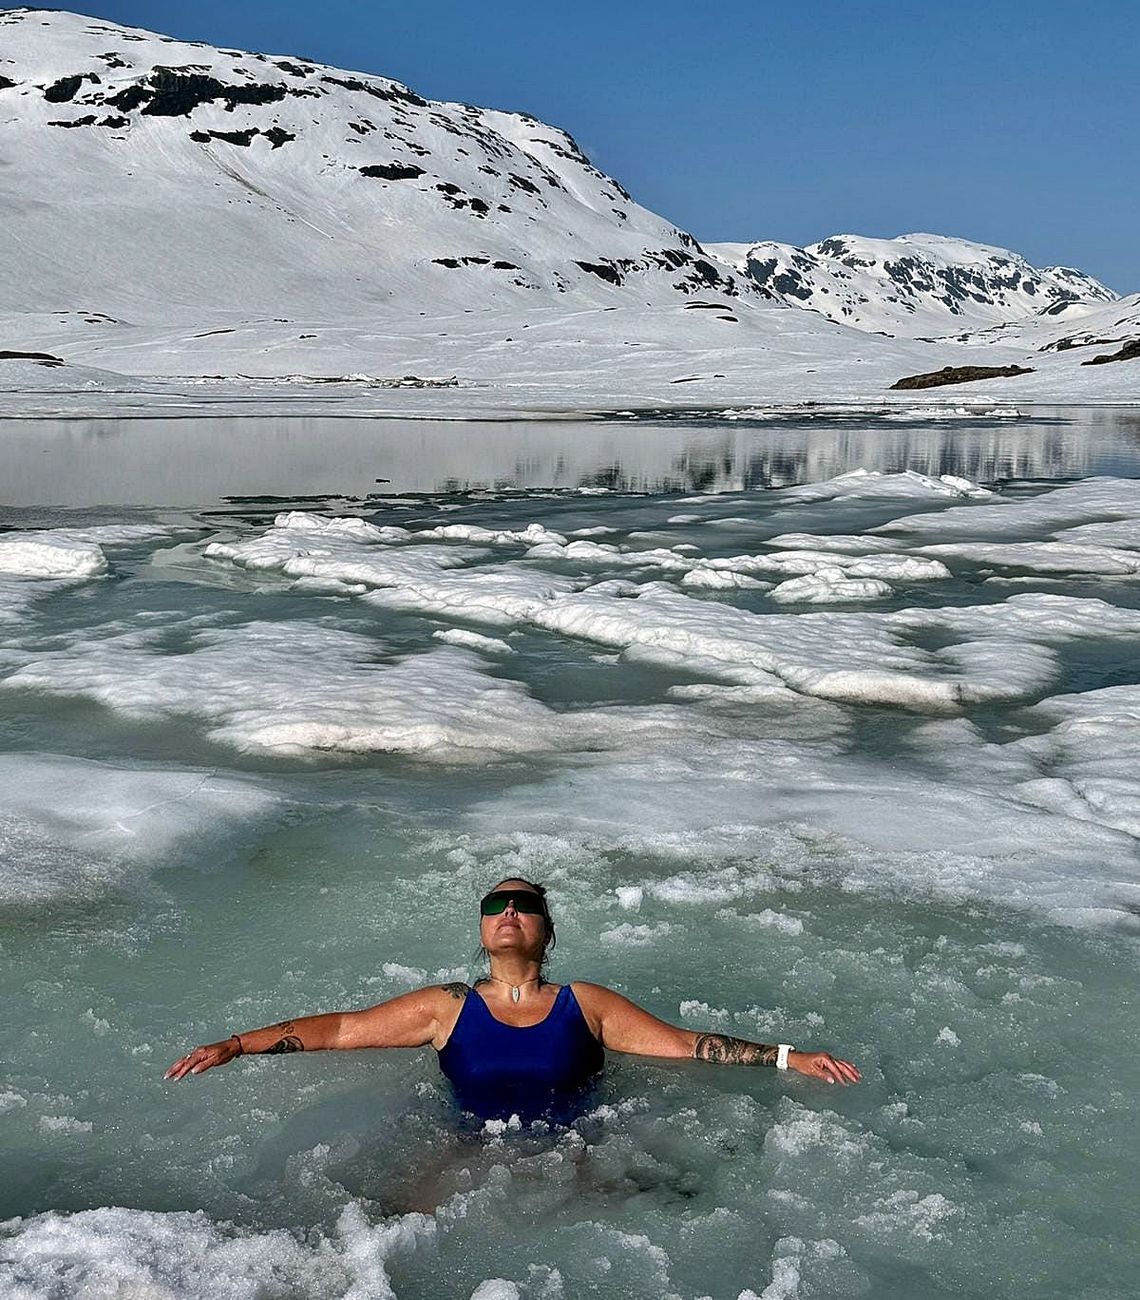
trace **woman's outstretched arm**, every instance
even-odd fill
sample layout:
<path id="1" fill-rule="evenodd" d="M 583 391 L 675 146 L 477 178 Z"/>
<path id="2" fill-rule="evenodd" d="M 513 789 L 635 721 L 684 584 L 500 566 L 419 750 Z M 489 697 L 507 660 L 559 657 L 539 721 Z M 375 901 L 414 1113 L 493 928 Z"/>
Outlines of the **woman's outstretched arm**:
<path id="1" fill-rule="evenodd" d="M 439 1046 L 449 1033 L 468 989 L 464 984 L 450 984 L 416 990 L 363 1010 L 320 1014 L 286 1020 L 270 1026 L 244 1031 L 212 1044 L 198 1046 L 174 1063 L 163 1078 L 175 1080 L 223 1065 L 242 1055 L 273 1055 L 303 1051 L 422 1046 L 435 1042 Z"/>
<path id="2" fill-rule="evenodd" d="M 697 1059 L 712 1063 L 751 1066 L 777 1066 L 780 1046 L 753 1042 L 719 1033 L 701 1033 L 681 1028 L 660 1020 L 618 993 L 599 985 L 575 981 L 573 989 L 592 1029 L 607 1049 L 627 1053 L 674 1059 Z M 786 1067 L 808 1076 L 845 1084 L 858 1082 L 861 1076 L 854 1064 L 826 1053 L 789 1050 Z"/>

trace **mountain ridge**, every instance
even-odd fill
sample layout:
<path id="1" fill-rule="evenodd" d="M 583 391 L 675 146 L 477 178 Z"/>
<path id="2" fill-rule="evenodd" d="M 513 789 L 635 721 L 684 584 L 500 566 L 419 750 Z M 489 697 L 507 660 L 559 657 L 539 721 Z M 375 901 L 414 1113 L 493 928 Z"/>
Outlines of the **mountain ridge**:
<path id="1" fill-rule="evenodd" d="M 1037 316 L 1076 315 L 1118 298 L 1112 290 L 1085 273 L 1069 267 L 1036 268 L 1012 250 L 949 236 L 917 232 L 886 239 L 849 234 L 835 235 L 802 248 L 773 241 L 711 246 L 714 251 L 789 305 L 812 310 L 832 320 L 866 330 L 911 338 L 934 337 Z"/>
<path id="2" fill-rule="evenodd" d="M 0 353 L 0 392 L 36 392 L 27 409 L 84 409 L 88 390 L 157 400 L 149 379 L 187 382 L 176 400 L 197 399 L 214 383 L 362 384 L 384 391 L 384 409 L 426 409 L 484 409 L 569 409 L 876 399 L 901 377 L 957 366 L 1019 367 L 1018 377 L 1000 381 L 1003 399 L 1056 400 L 1059 394 L 1132 401 L 1134 361 L 1082 369 L 1085 351 L 1111 338 L 1124 349 L 1140 331 L 1136 301 L 1072 301 L 1111 292 L 1087 278 L 1056 288 L 1061 316 L 1026 316 L 1024 304 L 964 302 L 982 313 L 943 310 L 931 328 L 887 338 L 882 319 L 833 319 L 756 282 L 739 247 L 708 245 L 632 201 L 620 183 L 595 168 L 569 134 L 528 115 L 426 99 L 399 81 L 286 56 L 217 49 L 58 10 L 0 10 Z M 1016 255 L 944 236 L 907 236 L 958 251 L 968 264 Z M 339 400 L 327 386 L 304 400 L 314 406 Z M 20 355 L 31 351 L 59 359 L 52 368 Z"/>

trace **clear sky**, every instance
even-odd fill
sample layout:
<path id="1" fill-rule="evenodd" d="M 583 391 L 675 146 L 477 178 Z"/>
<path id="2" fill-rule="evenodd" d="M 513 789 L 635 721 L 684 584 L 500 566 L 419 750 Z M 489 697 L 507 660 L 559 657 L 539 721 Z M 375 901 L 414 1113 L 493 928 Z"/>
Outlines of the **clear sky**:
<path id="1" fill-rule="evenodd" d="M 786 1 L 576 0 L 200 0 L 184 5 L 144 0 L 86 0 L 64 8 L 189 39 L 311 59 L 394 77 L 429 97 L 525 111 L 570 131 L 597 165 L 617 178 L 638 201 L 707 241 L 774 239 L 803 245 L 837 232 L 888 236 L 928 230 L 1013 248 L 1036 265 L 1077 265 L 1123 293 L 1140 291 L 1140 4 L 1133 0 L 871 0 Z"/>

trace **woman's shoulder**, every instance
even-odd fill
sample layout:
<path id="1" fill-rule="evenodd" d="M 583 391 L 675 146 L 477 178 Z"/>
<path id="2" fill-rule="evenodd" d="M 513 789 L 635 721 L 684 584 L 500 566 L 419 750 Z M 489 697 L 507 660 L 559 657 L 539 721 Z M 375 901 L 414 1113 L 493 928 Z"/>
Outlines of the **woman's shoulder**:
<path id="1" fill-rule="evenodd" d="M 591 981 L 573 980 L 568 982 L 566 986 L 570 989 L 584 1012 L 601 1011 L 614 999 L 621 996 L 605 986 Z"/>

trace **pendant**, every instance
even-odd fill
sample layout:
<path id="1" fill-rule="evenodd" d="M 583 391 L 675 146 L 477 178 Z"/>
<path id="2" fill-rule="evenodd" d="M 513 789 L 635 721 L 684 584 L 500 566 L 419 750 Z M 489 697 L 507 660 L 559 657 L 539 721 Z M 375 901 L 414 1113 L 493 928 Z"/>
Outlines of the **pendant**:
<path id="1" fill-rule="evenodd" d="M 512 986 L 511 991 L 512 1000 L 516 1003 L 518 1003 L 520 999 L 520 987 L 516 986 Z"/>

